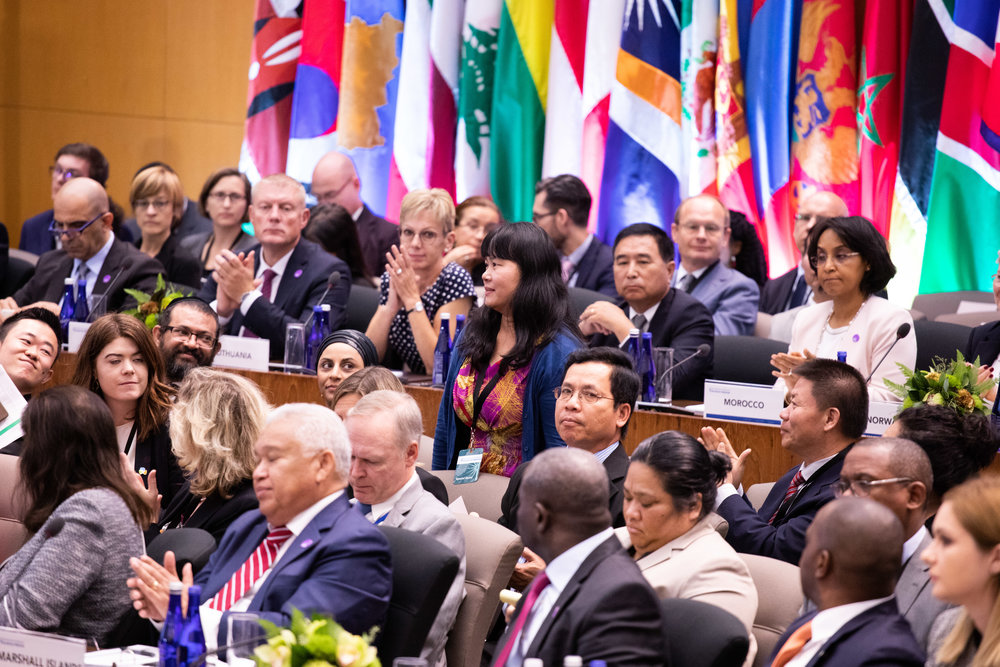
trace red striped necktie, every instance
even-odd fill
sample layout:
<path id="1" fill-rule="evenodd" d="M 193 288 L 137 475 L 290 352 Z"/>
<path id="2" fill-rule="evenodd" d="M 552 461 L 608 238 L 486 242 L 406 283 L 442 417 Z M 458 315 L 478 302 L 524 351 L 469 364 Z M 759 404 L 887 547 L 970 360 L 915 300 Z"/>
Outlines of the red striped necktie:
<path id="1" fill-rule="evenodd" d="M 257 548 L 209 603 L 210 607 L 219 611 L 226 611 L 249 591 L 260 577 L 272 566 L 282 545 L 292 536 L 292 532 L 282 525 L 271 530 Z"/>
<path id="2" fill-rule="evenodd" d="M 773 524 L 778 514 L 791 500 L 805 481 L 804 477 L 800 468 L 793 477 L 785 494 L 781 503 L 769 520 L 768 524 Z"/>

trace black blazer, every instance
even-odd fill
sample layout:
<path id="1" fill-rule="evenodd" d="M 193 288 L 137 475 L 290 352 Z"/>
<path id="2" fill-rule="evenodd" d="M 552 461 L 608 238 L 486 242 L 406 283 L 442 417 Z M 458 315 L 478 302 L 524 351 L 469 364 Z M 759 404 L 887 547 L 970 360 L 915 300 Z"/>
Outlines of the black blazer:
<path id="1" fill-rule="evenodd" d="M 971 363 L 978 355 L 981 364 L 989 366 L 995 361 L 1000 353 L 1000 320 L 983 324 L 972 329 L 964 354 L 967 360 Z"/>
<path id="2" fill-rule="evenodd" d="M 399 226 L 376 215 L 365 205 L 356 223 L 361 248 L 367 269 L 374 276 L 380 276 L 384 271 L 386 260 L 386 253 L 390 252 L 392 245 L 399 243 Z"/>
<path id="3" fill-rule="evenodd" d="M 537 631 L 524 657 L 541 658 L 546 665 L 559 665 L 566 655 L 580 655 L 585 665 L 594 660 L 604 660 L 610 665 L 627 665 L 631 667 L 662 667 L 666 659 L 666 646 L 661 623 L 661 615 L 656 595 L 644 578 L 635 563 L 626 553 L 617 537 L 612 536 L 600 544 L 582 563 L 563 590 L 552 609 Z M 521 611 L 520 603 L 507 630 L 498 644 L 497 656 L 511 638 L 510 634 Z"/>
<path id="4" fill-rule="evenodd" d="M 176 229 L 172 231 L 172 236 L 182 239 L 193 234 L 208 233 L 212 232 L 212 221 L 201 214 L 197 201 L 188 199 L 180 221 Z M 125 220 L 122 226 L 134 240 L 141 239 L 141 232 L 134 217 Z"/>
<path id="5" fill-rule="evenodd" d="M 171 234 L 168 238 L 155 258 L 165 269 L 165 280 L 181 287 L 187 287 L 189 292 L 196 290 L 201 286 L 202 268 L 198 259 L 186 250 L 180 246 L 179 239 L 175 234 Z M 134 243 L 137 248 L 141 248 L 141 237 Z"/>
<path id="6" fill-rule="evenodd" d="M 919 667 L 924 665 L 925 656 L 916 641 L 906 620 L 898 612 L 896 600 L 892 598 L 856 616 L 839 629 L 820 649 L 809 662 L 807 667 L 849 667 L 880 666 Z M 799 627 L 812 620 L 818 612 L 814 611 L 798 619 L 789 626 L 777 643 L 768 664 L 772 662 L 786 641 Z"/>
<path id="7" fill-rule="evenodd" d="M 162 497 L 161 506 L 168 507 L 186 482 L 183 473 L 173 453 L 169 433 L 169 424 L 165 422 L 163 426 L 135 444 L 136 449 L 134 469 L 145 478 L 148 472 L 155 470 L 158 490 Z"/>
<path id="8" fill-rule="evenodd" d="M 776 278 L 768 280 L 761 289 L 758 311 L 773 315 L 786 310 L 786 305 L 794 287 L 798 266 Z"/>
<path id="9" fill-rule="evenodd" d="M 576 267 L 576 280 L 575 287 L 587 289 L 605 294 L 611 297 L 618 297 L 614 281 L 613 268 L 613 249 L 595 237 L 594 237 L 583 257 Z"/>
<path id="10" fill-rule="evenodd" d="M 674 370 L 673 377 L 673 398 L 683 400 L 702 400 L 705 379 L 712 377 L 714 358 L 714 338 L 715 326 L 711 313 L 699 300 L 676 288 L 671 288 L 660 304 L 649 326 L 653 347 L 674 347 L 674 363 L 678 362 L 692 354 L 702 344 L 706 343 L 712 348 L 706 357 L 694 358 Z M 614 335 L 595 334 L 589 341 L 589 346 L 605 346 L 620 347 L 620 343 Z M 627 313 L 628 304 L 621 300 L 618 305 Z"/>
<path id="11" fill-rule="evenodd" d="M 198 528 L 208 531 L 219 542 L 231 523 L 246 511 L 258 508 L 258 502 L 253 489 L 252 480 L 243 480 L 235 489 L 232 496 L 227 499 L 216 493 L 209 495 L 201 503 L 201 497 L 192 494 L 190 490 L 190 481 L 186 480 L 169 505 L 162 511 L 158 522 L 146 534 L 147 543 L 166 528 L 180 528 L 182 523 L 184 528 Z"/>

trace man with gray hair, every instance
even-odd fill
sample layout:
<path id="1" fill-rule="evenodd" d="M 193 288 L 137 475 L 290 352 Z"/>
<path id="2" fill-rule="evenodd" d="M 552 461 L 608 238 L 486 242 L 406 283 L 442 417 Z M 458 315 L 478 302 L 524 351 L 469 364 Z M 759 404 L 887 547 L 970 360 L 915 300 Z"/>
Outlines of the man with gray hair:
<path id="1" fill-rule="evenodd" d="M 390 552 L 384 535 L 352 509 L 345 493 L 351 452 L 343 424 L 333 411 L 313 404 L 285 404 L 271 413 L 254 447 L 258 463 L 253 474 L 254 489 L 259 501 L 259 509 L 245 513 L 230 526 L 208 563 L 193 581 L 189 564 L 183 570 L 183 584 L 200 583 L 204 602 L 200 610 L 206 639 L 223 642 L 228 613 L 247 611 L 280 625 L 288 625 L 293 610 L 331 615 L 351 633 L 366 632 L 384 621 L 391 590 Z M 147 556 L 131 561 L 135 576 L 128 580 L 134 606 L 142 617 L 158 621 L 166 616 L 169 582 L 178 580 L 173 553 L 167 552 L 163 567 Z"/>
<path id="2" fill-rule="evenodd" d="M 416 402 L 409 394 L 380 389 L 366 395 L 348 412 L 345 423 L 352 450 L 350 470 L 350 483 L 359 506 L 367 519 L 377 525 L 393 526 L 428 535 L 456 553 L 460 559 L 459 569 L 430 631 L 420 655 L 430 665 L 445 664 L 445 644 L 464 595 L 465 569 L 465 542 L 461 526 L 449 509 L 430 493 L 424 490 L 415 471 L 422 428 L 422 417 Z"/>
<path id="3" fill-rule="evenodd" d="M 609 481 L 603 466 L 588 452 L 571 448 L 548 449 L 534 458 L 523 479 L 517 520 L 524 544 L 535 552 L 547 563 L 521 599 L 499 644 L 493 667 L 521 665 L 525 658 L 539 658 L 547 665 L 559 665 L 565 655 L 580 655 L 584 665 L 598 659 L 612 665 L 662 666 L 667 655 L 658 598 L 612 532 L 608 505 Z"/>

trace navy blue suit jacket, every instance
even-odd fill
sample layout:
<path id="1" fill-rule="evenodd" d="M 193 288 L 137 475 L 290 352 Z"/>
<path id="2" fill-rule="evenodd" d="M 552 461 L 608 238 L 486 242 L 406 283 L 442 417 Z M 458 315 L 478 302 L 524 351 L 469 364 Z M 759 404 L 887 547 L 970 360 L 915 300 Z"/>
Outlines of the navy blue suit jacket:
<path id="1" fill-rule="evenodd" d="M 372 626 L 383 624 L 391 592 L 391 563 L 388 542 L 378 529 L 352 508 L 343 494 L 317 514 L 278 561 L 251 602 L 248 610 L 279 625 L 288 625 L 292 608 L 301 610 L 308 618 L 313 612 L 331 615 L 351 633 L 367 632 Z M 205 567 L 197 575 L 195 583 L 202 586 L 204 601 L 215 596 L 257 548 L 268 532 L 267 521 L 258 510 L 251 510 L 233 522 Z M 224 644 L 227 620 L 224 614 L 220 627 L 220 646 Z"/>
<path id="2" fill-rule="evenodd" d="M 761 289 L 758 311 L 772 315 L 784 311 L 793 290 L 796 278 L 798 267 L 794 267 L 789 271 L 778 277 L 767 281 Z"/>
<path id="3" fill-rule="evenodd" d="M 906 620 L 899 614 L 896 601 L 892 599 L 875 606 L 853 618 L 836 632 L 820 649 L 809 662 L 807 667 L 920 667 L 924 665 L 925 657 L 914 637 Z M 777 643 L 768 664 L 770 664 L 792 633 L 814 617 L 818 612 L 814 611 L 798 619 L 789 626 Z"/>
<path id="4" fill-rule="evenodd" d="M 981 364 L 989 366 L 995 361 L 1000 353 L 1000 320 L 983 324 L 972 329 L 965 351 L 965 357 L 971 363 L 978 355 Z"/>
<path id="5" fill-rule="evenodd" d="M 834 499 L 834 486 L 838 480 L 849 445 L 809 478 L 806 484 L 776 518 L 772 525 L 767 522 L 780 507 L 785 494 L 799 466 L 795 466 L 776 482 L 759 510 L 755 510 L 745 497 L 736 495 L 725 498 L 716 512 L 730 524 L 726 538 L 736 551 L 774 558 L 798 565 L 805 542 L 806 531 L 820 508 Z"/>
<path id="6" fill-rule="evenodd" d="M 386 253 L 390 252 L 393 244 L 399 244 L 399 227 L 374 213 L 365 205 L 356 222 L 359 240 L 366 267 L 371 274 L 377 277 L 381 275 L 385 269 L 386 259 Z"/>
<path id="7" fill-rule="evenodd" d="M 237 309 L 222 333 L 237 335 L 243 326 L 262 338 L 270 339 L 270 355 L 272 359 L 283 359 L 286 325 L 291 322 L 303 322 L 311 317 L 313 305 L 318 305 L 327 287 L 328 279 L 333 271 L 340 271 L 339 282 L 323 297 L 323 303 L 331 305 L 330 330 L 335 331 L 342 326 L 351 286 L 351 273 L 346 264 L 317 245 L 303 238 L 293 250 L 272 301 L 262 298 L 255 300 L 245 316 Z M 206 281 L 199 295 L 205 302 L 211 302 L 217 298 L 217 284 L 211 275 Z M 255 253 L 255 273 L 260 267 L 261 245 L 249 249 Z"/>
<path id="8" fill-rule="evenodd" d="M 54 240 L 48 229 L 54 218 L 54 211 L 50 209 L 29 218 L 22 223 L 20 232 L 19 249 L 34 253 L 39 256 L 55 248 Z"/>
<path id="9" fill-rule="evenodd" d="M 575 270 L 576 274 L 575 287 L 587 289 L 605 294 L 611 297 L 618 297 L 614 281 L 613 268 L 613 249 L 594 236 L 590 245 Z"/>

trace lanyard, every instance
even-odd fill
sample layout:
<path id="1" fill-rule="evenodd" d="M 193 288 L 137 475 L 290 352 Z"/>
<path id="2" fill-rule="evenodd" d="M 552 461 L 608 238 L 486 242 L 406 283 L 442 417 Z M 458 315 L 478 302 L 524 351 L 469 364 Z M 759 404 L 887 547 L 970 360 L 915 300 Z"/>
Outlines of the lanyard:
<path id="1" fill-rule="evenodd" d="M 133 421 L 133 425 L 128 438 L 124 451 L 127 456 L 131 449 L 137 433 L 138 421 L 137 419 Z"/>
<path id="2" fill-rule="evenodd" d="M 478 373 L 474 383 L 474 402 L 472 419 L 470 423 L 470 431 L 474 431 L 480 414 L 486 399 L 495 387 L 505 373 L 501 373 L 499 367 L 497 372 L 491 380 L 486 384 L 485 388 L 482 387 L 484 374 Z"/>

